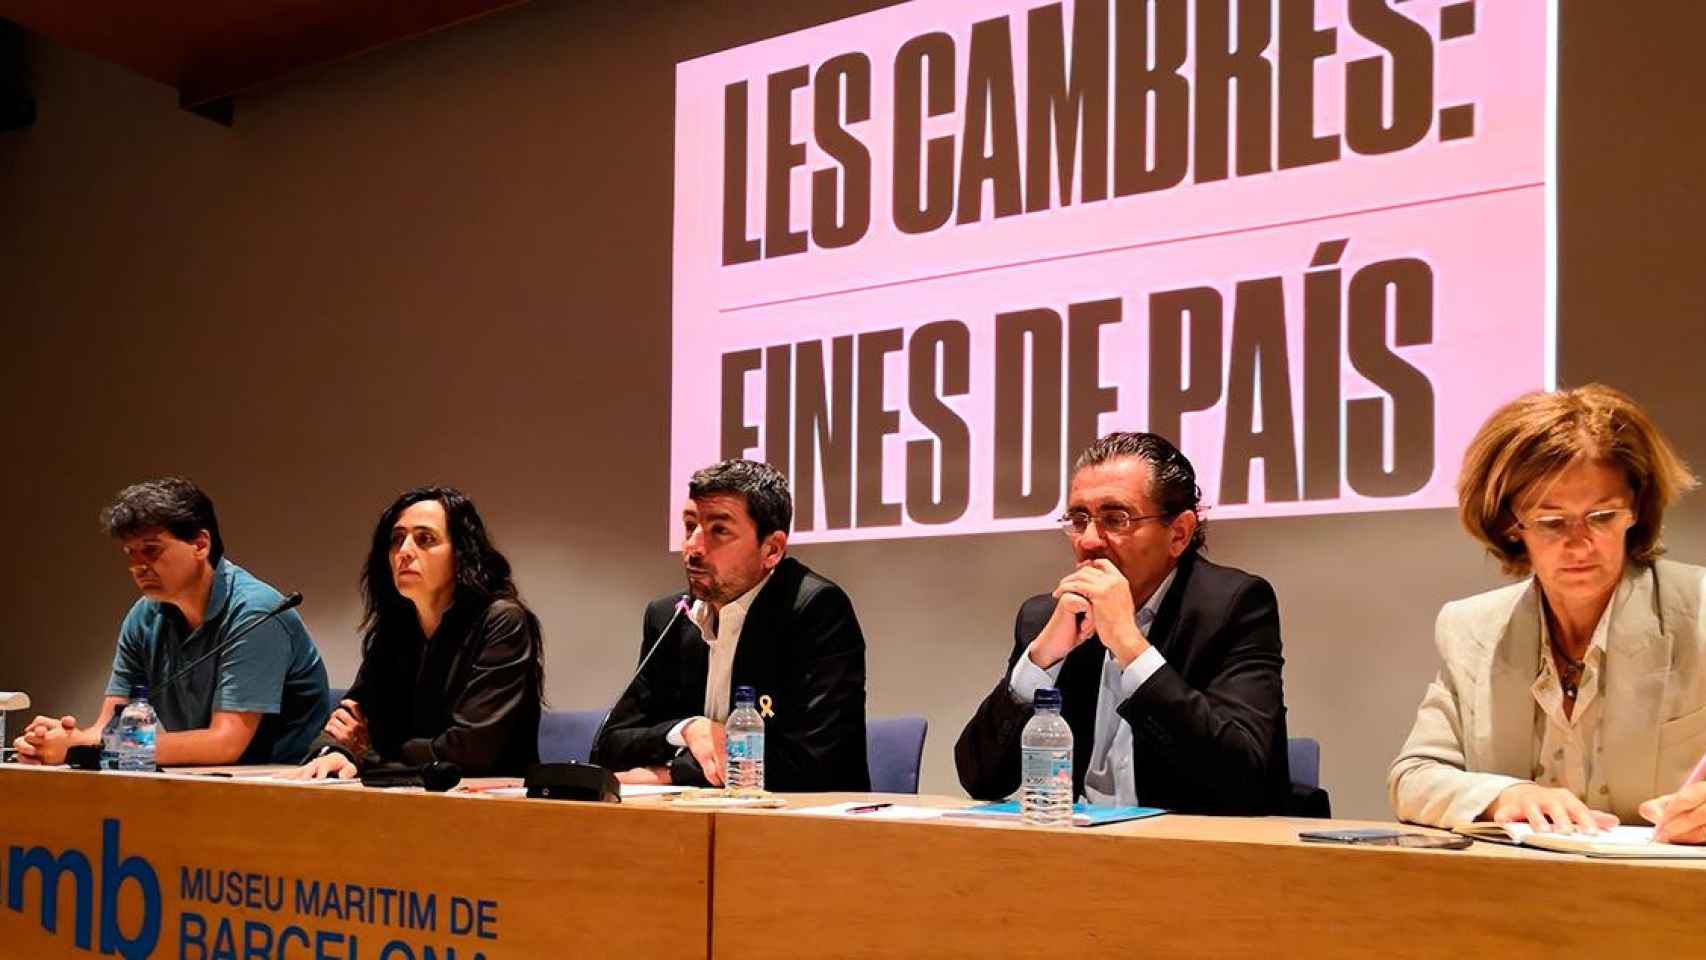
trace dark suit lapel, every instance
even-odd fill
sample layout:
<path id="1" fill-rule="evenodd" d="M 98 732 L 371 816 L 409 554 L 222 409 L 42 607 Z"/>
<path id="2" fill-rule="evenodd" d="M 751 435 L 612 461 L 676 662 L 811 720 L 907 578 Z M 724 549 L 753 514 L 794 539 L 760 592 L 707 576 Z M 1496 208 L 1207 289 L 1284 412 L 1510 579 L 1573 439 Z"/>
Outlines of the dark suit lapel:
<path id="1" fill-rule="evenodd" d="M 775 617 L 768 604 L 763 603 L 766 594 L 772 594 L 768 585 L 756 598 L 743 623 L 731 670 L 731 682 L 737 684 L 755 684 L 760 673 L 760 665 L 769 661 L 773 655 L 770 649 L 773 644 Z M 765 689 L 759 693 L 773 693 Z"/>
<path id="2" fill-rule="evenodd" d="M 708 675 L 708 648 L 697 626 L 689 616 L 681 615 L 669 636 L 662 638 L 659 642 L 675 646 L 678 666 L 676 697 L 678 698 L 676 712 L 683 716 L 696 716 L 703 710 L 705 689 Z M 667 656 L 672 652 L 667 648 L 659 652 L 660 657 Z"/>
<path id="3" fill-rule="evenodd" d="M 775 689 L 781 626 L 789 620 L 790 606 L 799 593 L 798 585 L 803 575 L 799 562 L 785 556 L 773 571 L 769 579 L 753 600 L 742 626 L 731 670 L 731 706 L 733 685 L 752 685 L 760 696 L 771 696 L 777 708 L 795 706 L 781 703 L 783 691 Z"/>
<path id="4" fill-rule="evenodd" d="M 1175 661 L 1174 639 L 1196 561 L 1195 554 L 1187 554 L 1181 557 L 1170 585 L 1147 635 L 1148 641 L 1171 663 Z M 1179 662 L 1175 667 L 1182 673 L 1184 664 Z"/>

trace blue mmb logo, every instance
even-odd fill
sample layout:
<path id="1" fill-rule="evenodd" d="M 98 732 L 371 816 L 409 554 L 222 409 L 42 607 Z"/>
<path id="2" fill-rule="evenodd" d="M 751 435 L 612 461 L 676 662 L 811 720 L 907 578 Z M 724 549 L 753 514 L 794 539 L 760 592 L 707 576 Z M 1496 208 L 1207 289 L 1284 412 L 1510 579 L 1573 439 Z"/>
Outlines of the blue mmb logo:
<path id="1" fill-rule="evenodd" d="M 108 818 L 103 820 L 100 860 L 100 953 L 121 955 L 126 960 L 139 960 L 150 955 L 158 943 L 162 920 L 161 890 L 157 873 L 148 861 L 136 855 L 119 860 L 119 820 Z M 25 880 L 33 870 L 40 876 L 40 925 L 50 933 L 57 933 L 61 916 L 61 883 L 67 876 L 73 881 L 74 941 L 78 949 L 88 950 L 92 948 L 95 879 L 89 857 L 81 850 L 69 849 L 55 857 L 51 851 L 39 845 L 26 850 L 16 845 L 9 847 L 6 868 L 6 906 L 14 912 L 24 913 Z M 118 928 L 118 898 L 125 884 L 133 880 L 139 889 L 143 904 L 141 925 L 134 937 L 128 937 Z"/>

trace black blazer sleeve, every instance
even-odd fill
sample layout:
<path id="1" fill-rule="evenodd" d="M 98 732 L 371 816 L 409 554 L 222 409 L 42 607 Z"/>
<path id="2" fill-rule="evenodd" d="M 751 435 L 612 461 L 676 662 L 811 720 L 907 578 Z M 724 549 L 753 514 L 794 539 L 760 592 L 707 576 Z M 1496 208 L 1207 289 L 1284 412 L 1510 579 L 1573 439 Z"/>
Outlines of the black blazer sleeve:
<path id="1" fill-rule="evenodd" d="M 1020 742 L 1024 727 L 1034 713 L 1033 707 L 1018 700 L 1011 691 L 1009 680 L 1014 666 L 1052 614 L 1054 603 L 1052 596 L 1040 596 L 1027 600 L 1015 618 L 1013 648 L 1008 658 L 1006 667 L 994 688 L 983 700 L 961 733 L 955 745 L 955 762 L 961 785 L 972 798 L 983 800 L 999 800 L 1008 797 L 1019 788 L 1021 777 Z"/>
<path id="2" fill-rule="evenodd" d="M 373 669 L 368 658 L 364 657 L 358 668 L 356 677 L 342 699 L 355 701 L 367 718 L 369 739 L 374 743 L 380 742 L 381 729 L 387 712 L 374 707 L 377 691 L 370 674 Z M 378 762 L 377 756 L 371 750 L 362 756 L 357 756 L 350 750 L 342 746 L 323 730 L 312 743 L 301 763 L 307 763 L 329 751 L 341 753 L 355 763 L 359 771 Z M 331 708 L 336 711 L 341 703 L 334 703 Z"/>
<path id="3" fill-rule="evenodd" d="M 1131 725 L 1140 799 L 1147 804 L 1202 813 L 1257 814 L 1278 813 L 1275 784 L 1287 780 L 1281 733 L 1283 721 L 1282 658 L 1277 599 L 1270 585 L 1260 578 L 1241 576 L 1229 597 L 1213 597 L 1214 605 L 1224 610 L 1182 610 L 1177 635 L 1193 637 L 1192 650 L 1169 651 L 1168 661 L 1119 707 L 1119 713 Z M 1219 623 L 1218 629 L 1201 630 L 1207 623 Z"/>
<path id="4" fill-rule="evenodd" d="M 451 725 L 437 736 L 408 739 L 400 745 L 400 761 L 414 766 L 440 759 L 458 764 L 466 776 L 483 776 L 497 768 L 516 733 L 514 728 L 531 717 L 535 725 L 533 735 L 537 734 L 537 709 L 528 709 L 533 693 L 534 652 L 538 645 L 535 622 L 519 604 L 499 600 L 490 605 L 476 630 L 478 647 L 465 686 L 451 696 Z"/>
<path id="5" fill-rule="evenodd" d="M 692 625 L 685 616 L 679 618 L 667 636 L 661 633 L 674 613 L 674 598 L 665 598 L 649 603 L 642 620 L 642 635 L 639 657 L 643 662 L 656 643 L 665 642 L 669 647 L 658 652 L 628 686 L 611 710 L 604 727 L 592 749 L 591 761 L 615 772 L 638 767 L 671 764 L 679 749 L 667 742 L 667 733 L 681 720 L 697 714 L 698 710 L 678 715 L 680 691 L 676 689 L 679 672 L 671 660 L 680 644 L 682 624 Z M 702 773 L 690 783 L 705 784 Z M 690 782 L 676 778 L 678 784 Z"/>
<path id="6" fill-rule="evenodd" d="M 848 595 L 832 582 L 820 581 L 801 593 L 790 634 L 780 637 L 786 667 L 778 678 L 783 692 L 776 715 L 766 720 L 765 780 L 767 788 L 776 791 L 866 791 L 870 789 L 865 720 L 866 700 L 865 641 Z"/>

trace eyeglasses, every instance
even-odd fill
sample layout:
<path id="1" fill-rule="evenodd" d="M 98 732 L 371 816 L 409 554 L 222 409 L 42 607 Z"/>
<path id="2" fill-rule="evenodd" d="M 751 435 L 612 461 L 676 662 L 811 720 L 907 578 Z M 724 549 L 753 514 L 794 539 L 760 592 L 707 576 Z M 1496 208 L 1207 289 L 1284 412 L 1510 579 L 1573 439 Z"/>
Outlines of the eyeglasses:
<path id="1" fill-rule="evenodd" d="M 1093 514 L 1084 510 L 1069 511 L 1057 519 L 1064 533 L 1070 537 L 1082 536 L 1093 521 L 1104 535 L 1121 535 L 1145 520 L 1169 518 L 1175 514 L 1161 513 L 1144 515 L 1132 513 L 1122 509 L 1107 509 Z"/>
<path id="2" fill-rule="evenodd" d="M 1586 535 L 1593 538 L 1620 535 L 1633 525 L 1635 519 L 1633 509 L 1624 507 L 1595 510 L 1581 515 L 1551 514 L 1537 515 L 1517 522 L 1515 526 L 1546 542 L 1562 541 L 1571 536 L 1578 527 L 1585 531 Z"/>

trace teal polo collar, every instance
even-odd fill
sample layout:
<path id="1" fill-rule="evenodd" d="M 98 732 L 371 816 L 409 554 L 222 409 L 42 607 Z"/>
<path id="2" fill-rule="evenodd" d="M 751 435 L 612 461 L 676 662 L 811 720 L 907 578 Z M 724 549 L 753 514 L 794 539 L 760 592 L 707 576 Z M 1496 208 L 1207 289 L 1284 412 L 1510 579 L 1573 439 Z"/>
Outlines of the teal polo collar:
<path id="1" fill-rule="evenodd" d="M 234 572 L 234 567 L 226 557 L 222 556 L 214 568 L 213 582 L 207 607 L 203 617 L 204 624 L 221 617 L 229 603 Z"/>
<path id="2" fill-rule="evenodd" d="M 156 602 L 156 608 L 171 622 L 175 623 L 183 641 L 188 641 L 202 633 L 210 623 L 214 623 L 222 617 L 229 603 L 236 568 L 223 555 L 214 567 L 208 602 L 204 612 L 201 626 L 190 631 L 181 610 L 174 604 L 166 602 Z"/>

